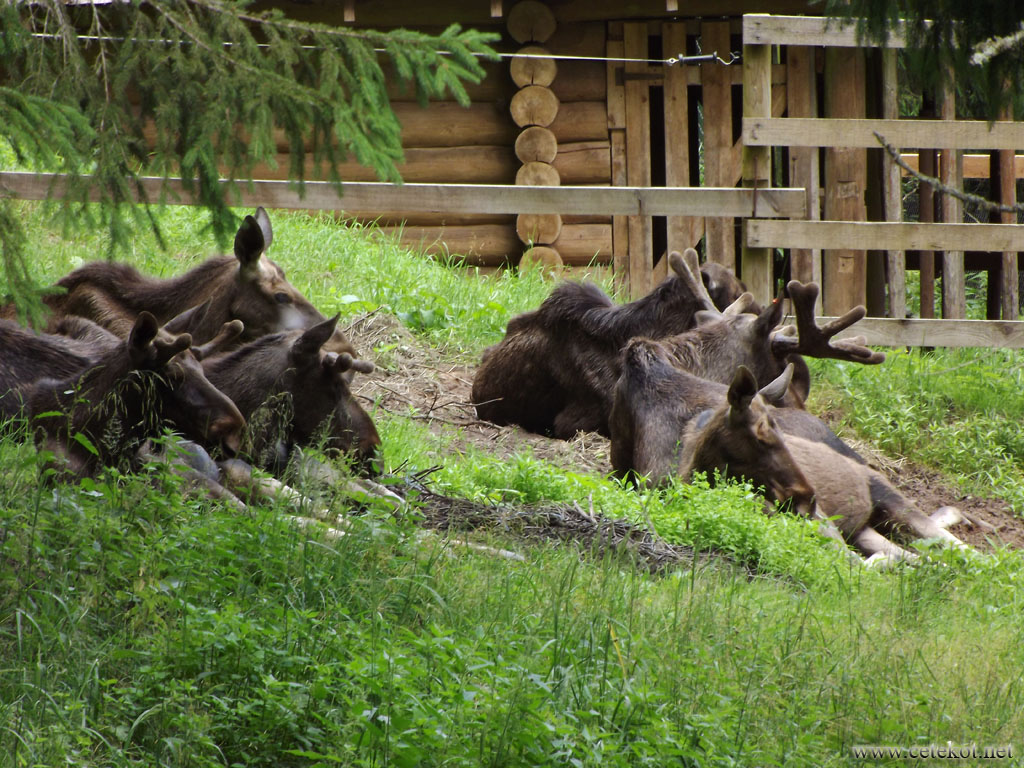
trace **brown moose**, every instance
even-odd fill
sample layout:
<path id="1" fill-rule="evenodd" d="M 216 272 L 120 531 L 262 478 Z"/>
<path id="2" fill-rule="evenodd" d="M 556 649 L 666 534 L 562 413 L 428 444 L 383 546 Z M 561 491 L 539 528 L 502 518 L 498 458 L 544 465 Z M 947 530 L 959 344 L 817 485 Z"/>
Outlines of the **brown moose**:
<path id="1" fill-rule="evenodd" d="M 153 315 L 142 311 L 131 328 L 127 340 L 98 353 L 94 362 L 64 378 L 38 378 L 24 388 L 25 402 L 37 443 L 62 459 L 60 470 L 79 476 L 92 475 L 103 465 L 129 466 L 134 461 L 136 449 L 147 439 L 157 436 L 166 425 L 210 445 L 218 444 L 232 452 L 238 449 L 245 421 L 235 404 L 208 381 L 191 347 L 190 334 L 173 334 L 160 328 Z M 25 339 L 36 336 L 32 332 L 22 330 Z"/>
<path id="2" fill-rule="evenodd" d="M 324 321 L 325 317 L 287 280 L 281 268 L 264 255 L 273 238 L 270 220 L 262 206 L 254 214 L 245 217 L 235 236 L 233 255 L 215 256 L 176 278 L 158 279 L 143 275 L 130 265 L 105 261 L 91 262 L 63 277 L 56 285 L 63 292 L 49 296 L 44 300 L 54 313 L 49 329 L 53 330 L 60 317 L 73 315 L 89 318 L 124 339 L 141 311 L 149 311 L 160 323 L 167 323 L 190 308 L 209 303 L 203 322 L 190 330 L 197 344 L 215 337 L 224 323 L 237 318 L 245 324 L 239 342 L 251 340 L 267 334 L 309 328 Z M 355 355 L 355 349 L 337 328 L 326 346 L 329 351 Z M 0 315 L 14 320 L 14 306 L 6 306 Z M 179 326 L 171 325 L 167 330 L 180 331 Z"/>

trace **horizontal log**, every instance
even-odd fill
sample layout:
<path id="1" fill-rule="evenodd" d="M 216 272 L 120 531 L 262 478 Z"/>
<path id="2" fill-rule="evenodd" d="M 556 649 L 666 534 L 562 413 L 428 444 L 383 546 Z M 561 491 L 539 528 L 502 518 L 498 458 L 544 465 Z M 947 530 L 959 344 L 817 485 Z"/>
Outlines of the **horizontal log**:
<path id="1" fill-rule="evenodd" d="M 746 221 L 746 241 L 748 247 L 846 249 L 853 247 L 865 250 L 906 250 L 951 251 L 975 250 L 999 252 L 1024 250 L 1024 227 L 1012 224 L 966 224 L 811 221 L 750 220 Z"/>
<path id="2" fill-rule="evenodd" d="M 562 268 L 563 264 L 560 254 L 553 248 L 545 246 L 537 246 L 529 249 L 524 252 L 519 262 L 519 270 L 540 268 L 549 273 L 554 273 L 558 271 Z"/>
<path id="3" fill-rule="evenodd" d="M 408 183 L 400 185 L 377 182 L 343 182 L 340 190 L 330 182 L 306 182 L 301 195 L 292 182 L 274 180 L 256 180 L 250 185 L 235 185 L 234 202 L 240 206 L 311 210 L 343 210 L 354 213 L 390 211 L 453 213 L 543 213 L 556 211 L 564 215 L 627 215 L 672 216 L 684 210 L 688 216 L 748 216 L 756 203 L 755 216 L 805 216 L 805 194 L 803 189 L 768 189 L 755 191 L 748 189 L 697 187 L 621 187 L 587 186 L 531 187 L 509 185 L 427 184 Z M 19 199 L 41 200 L 66 194 L 66 177 L 59 174 L 41 174 L 0 171 L 0 189 Z M 182 189 L 180 181 L 150 177 L 139 181 L 150 201 L 157 201 L 166 189 L 166 204 L 194 204 L 195 200 Z M 99 194 L 92 191 L 88 199 L 99 200 Z"/>
<path id="4" fill-rule="evenodd" d="M 521 127 L 525 127 L 533 125 L 548 126 L 556 119 L 560 105 L 558 99 L 548 87 L 530 85 L 521 89 L 513 96 L 509 106 L 509 110 L 515 124 Z"/>
<path id="5" fill-rule="evenodd" d="M 866 47 L 872 45 L 866 41 L 858 40 L 855 24 L 850 20 L 826 17 L 772 15 L 765 14 L 745 14 L 743 18 L 743 44 L 796 45 L 838 47 Z M 890 29 L 887 48 L 906 48 L 905 27 L 901 24 Z"/>
<path id="6" fill-rule="evenodd" d="M 381 228 L 381 232 L 398 238 L 405 246 L 436 255 L 450 255 L 484 257 L 493 262 L 504 260 L 517 261 L 523 251 L 523 245 L 517 236 L 514 228 L 497 225 L 482 225 L 478 226 Z M 561 236 L 550 246 L 557 250 L 566 265 L 584 266 L 594 260 L 605 262 L 611 259 L 611 225 L 563 225 Z"/>
<path id="7" fill-rule="evenodd" d="M 837 335 L 837 339 L 864 335 L 868 345 L 899 347 L 975 347 L 998 348 L 1024 348 L 1024 321 L 1010 321 L 878 318 L 865 318 Z M 821 317 L 818 324 L 822 324 L 833 318 Z M 791 318 L 786 322 L 793 323 Z"/>
<path id="8" fill-rule="evenodd" d="M 516 174 L 515 185 L 526 186 L 543 186 L 552 187 L 559 186 L 561 182 L 559 173 L 551 164 L 535 161 L 531 161 L 522 165 Z"/>
<path id="9" fill-rule="evenodd" d="M 561 103 L 556 116 L 548 127 L 561 145 L 578 141 L 609 140 L 607 108 L 606 103 L 602 101 L 585 101 Z"/>
<path id="10" fill-rule="evenodd" d="M 558 149 L 558 142 L 554 133 L 547 128 L 536 126 L 532 126 L 525 129 L 516 139 L 514 147 L 516 156 L 522 163 L 535 162 L 551 163 L 557 155 Z"/>
<path id="11" fill-rule="evenodd" d="M 894 120 L 872 119 L 780 118 L 743 118 L 741 140 L 748 146 L 863 147 L 876 149 L 881 146 L 875 136 L 875 131 L 890 144 L 897 147 L 988 150 L 997 149 L 1015 150 L 1024 148 L 1024 122 L 997 121 L 991 124 L 983 121 L 904 119 Z"/>
<path id="12" fill-rule="evenodd" d="M 963 178 L 989 178 L 991 158 L 989 154 L 964 154 L 963 159 Z M 909 166 L 915 170 L 919 170 L 919 153 L 903 153 L 900 158 Z M 1015 155 L 1014 170 L 1016 178 L 1024 178 L 1024 155 Z M 903 176 L 909 176 L 908 172 L 901 169 Z"/>
<path id="13" fill-rule="evenodd" d="M 475 214 L 467 213 L 431 212 L 390 211 L 356 212 L 342 211 L 341 216 L 348 218 L 353 218 L 363 224 L 376 224 L 382 227 L 415 226 L 424 227 L 459 226 L 493 224 L 514 227 L 516 215 L 512 214 L 497 214 L 491 213 Z"/>
<path id="14" fill-rule="evenodd" d="M 558 75 L 550 87 L 562 103 L 580 101 L 603 101 L 606 96 L 606 63 L 602 61 L 595 61 L 571 59 L 559 59 L 558 64 Z M 559 55 L 567 55 L 564 50 L 559 50 Z"/>
<path id="15" fill-rule="evenodd" d="M 559 145 L 558 152 L 552 164 L 558 172 L 563 185 L 599 184 L 608 184 L 611 180 L 611 153 L 609 140 L 599 142 L 583 142 Z"/>
<path id="16" fill-rule="evenodd" d="M 516 218 L 515 228 L 518 237 L 521 242 L 528 245 L 547 245 L 556 241 L 560 235 L 563 224 L 560 214 L 555 213 L 531 214 L 519 214 Z"/>
<path id="17" fill-rule="evenodd" d="M 398 171 L 404 181 L 423 183 L 499 183 L 512 181 L 519 166 L 511 144 L 502 146 L 491 146 L 487 145 L 432 148 L 411 148 L 404 151 L 405 161 L 397 166 Z M 345 181 L 379 181 L 374 170 L 349 159 L 339 165 L 339 175 Z M 253 173 L 255 178 L 287 180 L 291 178 L 288 155 L 279 155 L 276 168 L 258 164 Z M 306 179 L 323 180 L 326 176 L 325 169 L 316 167 L 310 157 L 304 164 L 304 175 Z"/>
<path id="18" fill-rule="evenodd" d="M 554 14 L 548 6 L 538 0 L 521 0 L 508 11 L 506 21 L 508 31 L 512 38 L 520 43 L 536 42 L 543 43 L 550 39 L 556 29 L 557 25 Z"/>

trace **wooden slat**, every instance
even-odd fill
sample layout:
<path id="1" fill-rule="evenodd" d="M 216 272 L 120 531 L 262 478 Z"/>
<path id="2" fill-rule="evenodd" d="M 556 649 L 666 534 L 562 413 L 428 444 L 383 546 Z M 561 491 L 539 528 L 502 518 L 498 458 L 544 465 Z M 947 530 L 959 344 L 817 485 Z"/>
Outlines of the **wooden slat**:
<path id="1" fill-rule="evenodd" d="M 999 285 L 1000 315 L 1005 320 L 1017 320 L 1019 312 L 1019 270 L 1018 253 L 1010 251 L 1002 254 Z M 1004 150 L 997 153 L 997 168 L 999 185 L 998 198 L 1003 205 L 1016 205 L 1016 176 L 1015 172 L 1016 158 L 1012 152 Z M 999 221 L 1005 224 L 1015 224 L 1018 216 L 1013 212 L 1000 212 Z"/>
<path id="2" fill-rule="evenodd" d="M 963 155 L 963 172 L 964 178 L 990 178 L 990 154 L 976 154 L 968 153 Z M 1024 155 L 1016 154 L 1010 150 L 997 150 L 1004 152 L 1009 159 L 1008 171 L 1011 177 L 1024 178 Z M 902 161 L 915 170 L 919 170 L 919 154 L 915 152 L 903 152 L 901 156 Z M 910 176 L 909 172 L 901 169 L 903 176 Z"/>
<path id="3" fill-rule="evenodd" d="M 1024 321 L 998 321 L 901 318 L 865 318 L 839 334 L 835 338 L 865 337 L 867 344 L 875 346 L 908 347 L 976 347 L 999 348 L 1024 348 Z M 820 325 L 834 318 L 824 317 L 817 319 Z"/>
<path id="4" fill-rule="evenodd" d="M 790 117 L 804 117 L 817 115 L 817 88 L 813 47 L 791 46 L 787 50 L 787 112 Z M 790 148 L 790 185 L 806 188 L 808 219 L 819 220 L 821 216 L 821 203 L 819 154 L 816 148 L 802 147 Z M 817 248 L 791 250 L 791 273 L 793 278 L 805 282 L 812 281 L 821 284 L 821 250 Z M 820 312 L 821 298 L 819 294 L 815 308 Z"/>
<path id="5" fill-rule="evenodd" d="M 843 248 L 854 242 L 860 248 L 868 250 L 969 250 L 995 252 L 1024 250 L 1024 227 L 1011 224 L 939 224 L 821 221 L 788 221 L 751 219 L 746 222 L 746 241 L 753 247 L 766 247 L 795 248 L 817 246 L 825 250 Z"/>
<path id="6" fill-rule="evenodd" d="M 889 317 L 901 318 L 906 315 L 906 261 L 904 251 L 896 249 L 888 251 L 886 255 L 887 262 L 888 312 Z M 883 203 L 886 222 L 902 222 L 902 190 L 900 168 L 888 153 L 883 154 Z M 897 55 L 895 49 L 887 49 L 882 52 L 882 101 L 883 117 L 887 119 L 898 119 Z"/>
<path id="7" fill-rule="evenodd" d="M 625 114 L 625 87 L 616 78 L 617 65 L 610 60 L 606 65 L 607 111 L 610 140 L 611 182 L 612 186 L 623 187 L 627 186 L 626 169 Z M 629 250 L 628 233 L 628 220 L 624 215 L 613 216 L 612 225 L 613 257 L 614 280 L 617 290 L 628 295 Z M 610 59 L 624 57 L 624 44 L 622 40 L 622 23 L 609 24 L 607 47 L 607 55 Z"/>
<path id="8" fill-rule="evenodd" d="M 666 71 L 664 85 L 665 179 L 668 186 L 690 186 L 690 119 L 685 71 L 679 67 L 670 67 Z M 666 222 L 668 251 L 682 251 L 696 245 L 699 236 L 695 237 L 699 221 L 696 217 L 678 216 L 668 216 Z M 672 22 L 662 25 L 663 50 L 683 53 L 686 49 L 686 37 L 687 31 L 685 22 Z"/>
<path id="9" fill-rule="evenodd" d="M 827 220 L 866 221 L 865 191 L 867 186 L 866 149 L 839 145 L 826 148 L 825 154 L 824 183 L 825 190 L 824 215 Z M 852 48 L 830 48 L 825 50 L 824 105 L 826 115 L 833 118 L 863 118 L 866 113 L 866 66 L 864 50 Z M 866 253 L 860 242 L 854 240 L 844 243 L 823 259 L 822 307 L 825 313 L 839 315 L 858 305 L 866 304 Z"/>
<path id="10" fill-rule="evenodd" d="M 870 43 L 858 39 L 854 23 L 844 19 L 825 17 L 793 16 L 758 14 L 746 14 L 743 18 L 743 37 L 746 44 L 798 45 L 838 47 L 869 47 Z M 889 48 L 902 48 L 906 46 L 905 35 L 899 25 L 891 31 L 887 44 Z"/>
<path id="11" fill-rule="evenodd" d="M 749 216 L 754 200 L 751 190 L 691 187 L 681 188 L 591 187 L 587 186 L 527 187 L 511 185 L 408 184 L 400 185 L 372 182 L 343 182 L 341 198 L 330 182 L 305 182 L 305 196 L 300 196 L 291 182 L 255 180 L 249 190 L 245 184 L 237 185 L 238 194 L 235 204 L 243 206 L 263 205 L 270 208 L 344 210 L 354 213 L 369 213 L 389 211 L 496 214 L 557 212 L 564 214 L 665 216 L 684 211 L 700 216 L 718 212 L 736 216 Z M 66 188 L 65 178 L 56 174 L 36 174 L 21 172 L 0 172 L 0 188 L 21 199 L 44 200 L 50 196 L 51 184 L 55 198 L 62 196 Z M 803 217 L 804 193 L 803 189 L 775 189 L 758 192 L 756 216 Z M 177 180 L 169 180 L 168 204 L 194 204 L 195 200 L 186 194 Z M 148 176 L 140 182 L 150 200 L 159 200 L 164 180 Z M 98 194 L 92 194 L 89 199 L 98 200 Z"/>
<path id="12" fill-rule="evenodd" d="M 743 50 L 744 87 L 743 92 L 743 118 L 769 116 L 771 112 L 771 47 L 766 45 L 751 45 L 745 44 Z M 758 302 L 766 304 L 773 298 L 773 267 L 771 251 L 744 241 L 741 253 L 741 277 Z M 742 183 L 745 188 L 758 190 L 760 196 L 770 185 L 771 156 L 768 147 L 744 146 L 742 152 Z"/>
<path id="13" fill-rule="evenodd" d="M 964 248 L 944 251 L 943 258 L 942 285 L 942 303 L 943 317 L 949 319 L 961 319 L 966 317 L 966 298 Z M 947 148 L 940 151 L 940 181 L 948 187 L 962 189 L 962 153 L 955 148 Z M 951 122 L 956 121 L 955 98 L 955 88 L 952 83 L 952 71 L 948 71 L 939 95 L 940 116 L 944 121 Z M 963 222 L 963 211 L 962 202 L 954 196 L 943 193 L 941 199 L 942 221 L 947 224 L 959 224 Z"/>
<path id="14" fill-rule="evenodd" d="M 731 68 L 716 62 L 702 66 L 703 125 L 705 181 L 709 186 L 726 186 L 734 184 L 732 155 L 733 141 L 732 83 L 729 74 Z M 705 222 L 707 258 L 736 271 L 734 221 L 730 218 L 716 216 L 707 218 Z M 706 21 L 701 24 L 701 50 L 710 52 L 731 50 L 729 21 Z"/>
<path id="15" fill-rule="evenodd" d="M 1024 122 L 997 121 L 991 124 L 983 121 L 951 121 L 916 119 L 879 120 L 873 119 L 782 118 L 744 118 L 742 136 L 744 143 L 753 146 L 800 146 L 823 147 L 834 146 L 876 148 L 880 146 L 873 132 L 878 133 L 894 146 L 988 150 L 993 149 L 1024 150 Z"/>
<path id="16" fill-rule="evenodd" d="M 627 176 L 628 184 L 636 186 L 649 186 L 651 182 L 650 153 L 650 130 L 649 83 L 643 80 L 629 79 L 625 84 Z M 653 285 L 651 272 L 653 244 L 653 229 L 650 216 L 631 216 L 628 222 L 629 240 L 629 290 L 631 298 L 638 298 L 646 294 Z M 648 43 L 647 24 L 631 22 L 624 24 L 624 51 L 627 58 L 639 59 L 648 58 Z M 639 62 L 627 62 L 625 68 L 626 74 L 643 72 L 645 65 Z"/>

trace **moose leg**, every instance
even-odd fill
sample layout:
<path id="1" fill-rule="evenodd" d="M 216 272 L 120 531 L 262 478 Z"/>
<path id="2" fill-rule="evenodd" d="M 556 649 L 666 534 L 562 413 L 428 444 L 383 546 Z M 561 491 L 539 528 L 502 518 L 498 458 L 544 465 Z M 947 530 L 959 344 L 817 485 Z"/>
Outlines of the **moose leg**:
<path id="1" fill-rule="evenodd" d="M 970 549 L 967 545 L 947 530 L 936 520 L 920 512 L 913 503 L 896 490 L 881 474 L 873 473 L 869 481 L 873 506 L 881 515 L 884 520 L 897 528 L 907 530 L 913 538 L 924 539 L 937 539 L 957 548 Z"/>
<path id="2" fill-rule="evenodd" d="M 867 557 L 867 565 L 875 567 L 890 565 L 900 561 L 913 562 L 918 559 L 917 555 L 907 551 L 887 539 L 872 528 L 866 526 L 851 537 L 850 542 Z"/>
<path id="3" fill-rule="evenodd" d="M 606 437 L 609 437 L 608 416 L 610 408 L 607 404 L 601 405 L 592 400 L 572 401 L 555 416 L 553 427 L 553 436 L 558 439 L 569 440 L 575 437 L 577 432 L 597 432 Z"/>

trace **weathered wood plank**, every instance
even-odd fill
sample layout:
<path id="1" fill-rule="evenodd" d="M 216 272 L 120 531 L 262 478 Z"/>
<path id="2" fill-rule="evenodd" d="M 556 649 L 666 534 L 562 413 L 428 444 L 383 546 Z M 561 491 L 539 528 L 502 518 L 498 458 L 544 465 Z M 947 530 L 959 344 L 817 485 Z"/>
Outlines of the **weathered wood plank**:
<path id="1" fill-rule="evenodd" d="M 813 48 L 804 46 L 791 46 L 786 51 L 787 63 L 787 112 L 790 117 L 808 117 L 817 115 L 817 87 Z M 821 192 L 819 154 L 816 148 L 804 147 L 790 148 L 790 184 L 802 187 L 807 191 L 807 219 L 818 221 L 821 217 Z M 813 281 L 821 285 L 821 250 L 817 248 L 791 250 L 791 271 L 794 278 L 804 282 Z M 816 306 L 820 312 L 821 298 L 819 294 Z"/>
<path id="2" fill-rule="evenodd" d="M 843 248 L 853 244 L 864 250 L 970 250 L 994 252 L 1024 250 L 1024 227 L 1012 224 L 939 224 L 831 221 L 786 221 L 749 219 L 746 226 L 746 240 L 753 247 L 805 248 L 814 245 L 826 250 Z"/>
<path id="3" fill-rule="evenodd" d="M 702 65 L 703 81 L 703 125 L 705 181 L 709 186 L 726 186 L 735 183 L 732 177 L 733 124 L 732 85 L 728 67 L 716 62 Z M 736 271 L 734 220 L 716 215 L 705 220 L 707 258 Z M 729 21 L 706 21 L 701 24 L 701 49 L 710 52 L 731 50 Z"/>
<path id="4" fill-rule="evenodd" d="M 771 47 L 767 45 L 743 45 L 743 66 L 744 75 L 743 106 L 743 119 L 769 116 L 771 112 Z M 758 302 L 766 305 L 773 297 L 773 264 L 770 250 L 745 241 L 742 245 L 741 256 L 741 277 Z M 762 193 L 770 187 L 771 156 L 768 147 L 757 147 L 744 145 L 742 152 L 742 187 Z"/>
<path id="5" fill-rule="evenodd" d="M 665 216 L 684 211 L 700 216 L 718 212 L 738 216 L 749 215 L 754 201 L 752 190 L 725 188 L 682 187 L 678 188 L 572 186 L 552 187 L 520 187 L 512 185 L 436 184 L 407 183 L 402 185 L 374 182 L 342 182 L 340 198 L 337 188 L 329 182 L 305 182 L 305 195 L 300 195 L 293 182 L 257 179 L 252 185 L 238 184 L 235 204 L 242 206 L 263 205 L 270 208 L 344 210 L 359 214 L 390 211 L 497 214 L 558 212 L 564 214 Z M 66 178 L 58 174 L 38 174 L 0 171 L 0 188 L 21 199 L 44 200 L 52 195 L 59 198 L 66 192 Z M 803 217 L 804 193 L 803 189 L 774 189 L 758 191 L 756 216 Z M 196 202 L 184 192 L 179 181 L 169 179 L 167 203 L 191 205 Z M 160 200 L 164 179 L 149 176 L 140 183 L 151 201 Z"/>
<path id="6" fill-rule="evenodd" d="M 650 151 L 650 105 L 649 84 L 642 80 L 630 79 L 625 82 L 627 179 L 630 185 L 649 186 L 651 182 Z M 629 242 L 629 295 L 635 299 L 644 295 L 653 287 L 651 271 L 653 264 L 653 226 L 649 216 L 633 216 L 628 220 Z M 647 23 L 624 23 L 624 50 L 626 58 L 639 59 L 647 58 L 649 54 Z M 639 62 L 627 62 L 625 66 L 626 73 L 642 72 L 646 65 Z"/>
<path id="7" fill-rule="evenodd" d="M 964 153 L 963 158 L 963 178 L 990 178 L 990 154 L 984 154 Z M 993 150 L 1005 152 L 1007 157 L 1009 178 L 1024 178 L 1024 155 L 1016 154 L 1010 150 Z M 915 170 L 920 170 L 919 163 L 919 154 L 915 152 L 906 152 L 901 154 L 902 161 Z M 907 171 L 900 169 L 903 176 L 911 176 Z"/>
<path id="8" fill-rule="evenodd" d="M 690 186 L 690 118 L 685 71 L 679 67 L 670 67 L 666 69 L 664 88 L 665 181 L 668 186 Z M 698 238 L 693 237 L 697 223 L 696 217 L 670 216 L 666 219 L 667 251 L 681 251 L 696 244 Z M 686 37 L 687 31 L 685 22 L 670 22 L 662 25 L 663 50 L 684 52 L 686 48 Z"/>
<path id="9" fill-rule="evenodd" d="M 961 319 L 966 317 L 966 298 L 964 249 L 946 250 L 943 255 L 942 288 L 942 310 L 944 319 Z M 955 148 L 947 148 L 940 151 L 940 179 L 945 186 L 962 189 L 962 153 Z M 949 71 L 940 92 L 939 98 L 940 116 L 945 121 L 956 122 L 955 89 L 951 81 L 953 72 Z M 962 202 L 954 196 L 943 193 L 941 197 L 942 222 L 949 224 L 958 224 L 963 222 L 963 211 Z"/>
<path id="10" fill-rule="evenodd" d="M 887 262 L 888 312 L 889 317 L 901 318 L 906 315 L 906 261 L 904 251 L 896 249 L 888 251 L 886 255 Z M 900 168 L 889 154 L 885 153 L 883 157 L 883 203 L 886 222 L 902 222 L 902 190 Z M 898 102 L 897 57 L 895 49 L 887 49 L 882 52 L 882 100 L 883 118 L 888 119 L 899 119 Z"/>
<path id="11" fill-rule="evenodd" d="M 867 344 L 875 346 L 908 347 L 975 347 L 998 348 L 1024 348 L 1024 321 L 994 321 L 905 318 L 865 318 L 839 334 L 835 338 L 865 337 Z M 817 320 L 822 324 L 834 318 L 822 317 Z"/>
<path id="12" fill-rule="evenodd" d="M 875 148 L 880 146 L 874 135 L 876 131 L 894 146 L 988 150 L 995 149 L 1024 150 L 1024 122 L 997 121 L 991 124 L 983 121 L 960 120 L 953 122 L 940 120 L 912 119 L 879 120 L 874 119 L 802 118 L 743 118 L 742 141 L 751 146 L 800 146 L 823 147 L 833 146 Z"/>
<path id="13" fill-rule="evenodd" d="M 743 16 L 743 37 L 746 44 L 798 45 L 838 47 L 869 47 L 870 43 L 858 39 L 854 23 L 848 20 L 828 17 L 794 16 L 759 14 L 748 14 Z M 892 30 L 887 44 L 888 48 L 902 48 L 906 46 L 905 36 L 901 25 Z"/>

